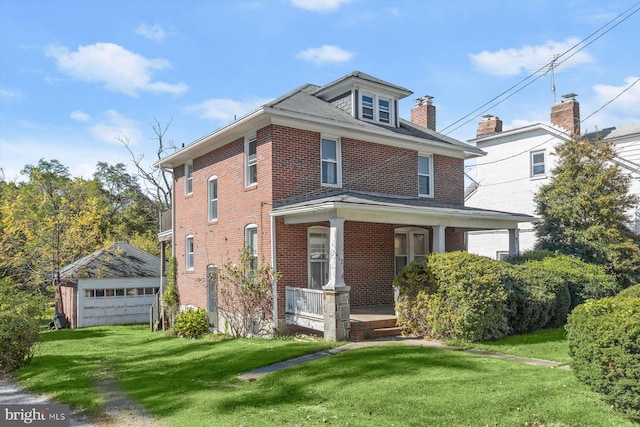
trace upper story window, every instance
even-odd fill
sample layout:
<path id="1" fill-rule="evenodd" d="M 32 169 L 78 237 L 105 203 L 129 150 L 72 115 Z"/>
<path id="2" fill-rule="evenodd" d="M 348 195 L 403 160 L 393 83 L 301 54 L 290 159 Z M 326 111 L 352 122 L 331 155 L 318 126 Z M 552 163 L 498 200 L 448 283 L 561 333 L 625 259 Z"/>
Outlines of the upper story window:
<path id="1" fill-rule="evenodd" d="M 433 174 L 432 157 L 428 155 L 419 155 L 418 158 L 418 192 L 419 196 L 426 197 L 433 197 Z"/>
<path id="2" fill-rule="evenodd" d="M 545 151 L 535 151 L 531 153 L 531 176 L 534 177 L 541 176 L 545 176 L 546 172 L 545 165 Z"/>
<path id="3" fill-rule="evenodd" d="M 188 195 L 193 193 L 193 164 L 191 163 L 187 163 L 189 164 L 185 164 L 185 195 Z"/>
<path id="4" fill-rule="evenodd" d="M 190 271 L 194 271 L 194 240 L 192 235 L 187 235 L 185 243 L 185 264 L 186 270 Z"/>
<path id="5" fill-rule="evenodd" d="M 380 123 L 389 124 L 393 123 L 393 104 L 392 99 L 369 93 L 363 93 L 360 97 L 360 117 L 365 120 L 375 121 Z"/>
<path id="6" fill-rule="evenodd" d="M 253 224 L 250 224 L 245 227 L 245 246 L 250 257 L 249 261 L 248 270 L 255 271 L 258 267 L 258 248 L 257 229 L 257 225 Z"/>
<path id="7" fill-rule="evenodd" d="M 329 186 L 340 187 L 342 183 L 341 182 L 341 146 L 339 138 L 326 137 L 322 137 L 321 142 L 321 181 L 323 186 Z"/>
<path id="8" fill-rule="evenodd" d="M 255 136 L 247 137 L 245 139 L 245 186 L 250 186 L 257 183 L 257 137 Z"/>
<path id="9" fill-rule="evenodd" d="M 208 185 L 208 220 L 213 221 L 217 220 L 218 216 L 218 180 L 216 176 L 212 176 L 214 177 L 209 178 Z"/>

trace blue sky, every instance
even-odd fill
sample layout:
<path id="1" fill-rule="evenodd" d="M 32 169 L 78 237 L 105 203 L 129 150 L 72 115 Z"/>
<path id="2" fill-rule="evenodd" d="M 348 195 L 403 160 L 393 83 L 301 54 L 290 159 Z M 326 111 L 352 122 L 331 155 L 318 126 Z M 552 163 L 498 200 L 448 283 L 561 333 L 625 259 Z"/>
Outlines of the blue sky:
<path id="1" fill-rule="evenodd" d="M 640 11 L 639 1 L 511 1 L 251 0 L 247 1 L 183 0 L 0 0 L 0 166 L 6 180 L 19 178 L 19 171 L 27 164 L 36 164 L 40 158 L 58 160 L 68 167 L 73 176 L 91 177 L 98 161 L 130 164 L 128 152 L 118 140 L 128 139 L 133 150 L 152 163 L 156 146 L 152 124 L 173 120 L 164 138 L 178 145 L 187 144 L 267 102 L 305 83 L 323 85 L 357 69 L 415 92 L 400 103 L 400 116 L 408 120 L 415 97 L 433 95 L 439 131 L 463 141 L 473 139 L 480 114 L 491 113 L 503 119 L 505 129 L 548 120 L 554 97 L 549 73 L 503 98 L 499 105 L 479 108 L 578 43 L 578 47 L 563 56 L 555 74 L 556 97 L 571 92 L 579 94 L 582 119 L 609 104 L 582 124 L 583 131 L 640 121 L 640 83 L 624 91 L 640 78 Z M 468 118 L 449 126 L 474 111 Z"/>

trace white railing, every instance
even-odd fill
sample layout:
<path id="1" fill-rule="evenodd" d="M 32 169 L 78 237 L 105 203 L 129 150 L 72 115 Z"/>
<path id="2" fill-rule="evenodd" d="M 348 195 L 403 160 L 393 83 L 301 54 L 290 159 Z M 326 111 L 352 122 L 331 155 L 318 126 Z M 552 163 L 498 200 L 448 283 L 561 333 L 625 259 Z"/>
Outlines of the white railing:
<path id="1" fill-rule="evenodd" d="M 291 287 L 286 287 L 285 301 L 287 323 L 301 326 L 318 330 L 324 330 L 323 299 L 323 291 L 314 289 Z"/>

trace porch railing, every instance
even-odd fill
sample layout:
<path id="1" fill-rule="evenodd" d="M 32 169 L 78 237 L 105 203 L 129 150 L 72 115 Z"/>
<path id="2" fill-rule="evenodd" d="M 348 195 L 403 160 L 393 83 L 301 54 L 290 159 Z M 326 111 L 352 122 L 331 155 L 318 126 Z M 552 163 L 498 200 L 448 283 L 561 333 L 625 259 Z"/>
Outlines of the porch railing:
<path id="1" fill-rule="evenodd" d="M 314 289 L 291 287 L 286 287 L 285 299 L 286 315 L 286 319 L 287 323 L 304 327 L 316 330 L 324 330 L 323 297 L 323 291 Z"/>

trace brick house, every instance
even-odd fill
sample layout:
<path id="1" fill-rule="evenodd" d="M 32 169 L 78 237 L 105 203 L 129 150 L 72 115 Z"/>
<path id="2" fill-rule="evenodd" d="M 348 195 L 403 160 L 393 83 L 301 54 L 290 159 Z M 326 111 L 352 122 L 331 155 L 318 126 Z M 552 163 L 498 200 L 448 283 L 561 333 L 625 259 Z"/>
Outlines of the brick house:
<path id="1" fill-rule="evenodd" d="M 399 118 L 398 102 L 413 92 L 358 71 L 323 86 L 306 84 L 194 142 L 155 164 L 173 173 L 173 206 L 171 230 L 160 235 L 172 241 L 177 263 L 177 283 L 181 304 L 209 309 L 213 325 L 218 322 L 216 295 L 217 283 L 210 283 L 208 272 L 237 257 L 243 245 L 281 274 L 280 280 L 273 284 L 273 329 L 283 332 L 290 324 L 323 331 L 326 339 L 348 339 L 350 335 L 350 315 L 352 307 L 370 307 L 394 304 L 393 278 L 408 262 L 427 253 L 464 250 L 466 230 L 510 229 L 512 253 L 518 252 L 517 224 L 532 217 L 504 212 L 464 207 L 464 160 L 483 155 L 482 150 L 435 132 L 435 107 L 428 96 L 417 99 L 410 121 Z"/>

